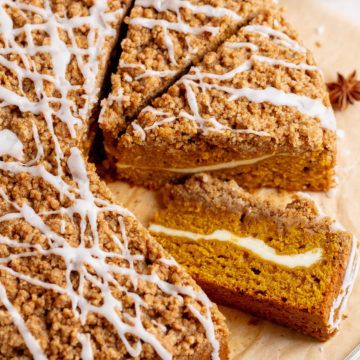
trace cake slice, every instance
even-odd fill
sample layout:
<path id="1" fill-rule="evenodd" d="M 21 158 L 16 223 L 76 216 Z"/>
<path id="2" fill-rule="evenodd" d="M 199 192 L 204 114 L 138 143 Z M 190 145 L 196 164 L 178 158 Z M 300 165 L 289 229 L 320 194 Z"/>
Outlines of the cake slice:
<path id="1" fill-rule="evenodd" d="M 184 266 L 214 301 L 240 309 L 290 327 L 322 341 L 326 340 L 337 331 L 357 272 L 359 254 L 356 241 L 350 233 L 337 226 L 330 218 L 323 216 L 309 196 L 285 193 L 279 194 L 274 191 L 248 193 L 233 181 L 225 182 L 206 175 L 198 175 L 186 181 L 184 185 L 167 185 L 163 192 L 163 207 L 156 215 L 149 228 L 158 241 Z"/>
<path id="2" fill-rule="evenodd" d="M 263 8 L 273 6 L 273 0 L 135 0 L 135 5 L 126 21 L 128 25 L 128 32 L 121 45 L 122 51 L 117 72 L 112 77 L 112 90 L 108 99 L 103 101 L 103 107 L 100 119 L 101 126 L 106 136 L 117 137 L 120 130 L 126 128 L 126 122 L 136 116 L 145 105 L 157 95 L 161 93 L 193 62 L 201 58 L 208 52 L 215 49 L 223 40 L 234 32 L 238 26 L 254 16 Z"/>
<path id="3" fill-rule="evenodd" d="M 116 172 L 118 177 L 132 183 L 157 188 L 168 182 L 175 182 L 191 174 L 206 171 L 222 178 L 233 178 L 245 188 L 254 188 L 262 186 L 277 187 L 293 190 L 327 190 L 332 186 L 336 152 L 335 120 L 321 72 L 315 64 L 309 51 L 301 45 L 296 34 L 280 12 L 266 11 L 241 29 L 238 33 L 230 38 L 215 52 L 208 53 L 201 64 L 192 68 L 164 94 L 143 110 L 119 140 L 106 139 L 105 145 L 109 156 L 108 168 Z"/>
<path id="4" fill-rule="evenodd" d="M 104 79 L 105 68 L 117 36 L 119 25 L 129 2 L 116 0 L 64 1 L 17 0 L 0 2 L 1 31 L 0 36 L 0 310 L 0 359 L 7 359 L 144 359 L 228 359 L 227 330 L 222 316 L 205 294 L 149 234 L 129 211 L 115 203 L 109 191 L 83 155 L 92 109 L 98 100 L 99 89 Z"/>

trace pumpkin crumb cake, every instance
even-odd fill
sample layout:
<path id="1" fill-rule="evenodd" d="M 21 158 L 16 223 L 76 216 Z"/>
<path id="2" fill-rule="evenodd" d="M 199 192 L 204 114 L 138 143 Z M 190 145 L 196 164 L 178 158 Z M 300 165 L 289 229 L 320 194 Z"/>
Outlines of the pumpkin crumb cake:
<path id="1" fill-rule="evenodd" d="M 351 292 L 357 269 L 359 253 L 355 238 L 336 224 L 328 217 L 323 216 L 314 202 L 307 194 L 295 193 L 277 193 L 273 191 L 249 193 L 239 187 L 234 180 L 227 182 L 205 175 L 198 175 L 189 179 L 182 185 L 167 185 L 163 191 L 163 206 L 157 213 L 149 229 L 156 238 L 190 273 L 215 302 L 240 309 L 290 327 L 322 341 L 326 340 L 336 332 L 340 323 L 347 299 Z"/>
<path id="2" fill-rule="evenodd" d="M 202 58 L 206 53 L 214 49 L 237 29 L 239 25 L 244 23 L 265 8 L 273 5 L 272 0 L 170 0 L 135 0 L 134 6 L 126 22 L 128 26 L 127 34 L 121 44 L 122 51 L 117 71 L 112 77 L 112 91 L 108 98 L 103 101 L 100 119 L 101 126 L 107 136 L 117 136 L 120 130 L 126 127 L 126 123 L 139 113 L 144 106 L 158 94 L 162 93 L 191 63 Z"/>
<path id="3" fill-rule="evenodd" d="M 109 191 L 82 154 L 92 111 L 97 101 L 107 62 L 118 34 L 118 28 L 130 1 L 106 0 L 0 0 L 0 286 L 0 359 L 130 359 L 228 359 L 227 330 L 222 316 L 205 294 L 149 234 L 129 211 L 115 203 Z"/>
<path id="4" fill-rule="evenodd" d="M 332 186 L 336 153 L 336 133 L 334 116 L 321 72 L 315 64 L 311 54 L 300 42 L 296 33 L 284 19 L 281 10 L 265 11 L 240 29 L 237 34 L 230 37 L 216 51 L 207 53 L 201 63 L 193 67 L 164 94 L 154 100 L 150 106 L 145 107 L 121 137 L 106 137 L 105 142 L 108 158 L 105 164 L 119 178 L 135 184 L 157 189 L 167 182 L 176 182 L 192 174 L 205 171 L 224 179 L 233 178 L 245 188 L 254 188 L 262 186 L 283 188 L 289 190 L 327 190 Z"/>

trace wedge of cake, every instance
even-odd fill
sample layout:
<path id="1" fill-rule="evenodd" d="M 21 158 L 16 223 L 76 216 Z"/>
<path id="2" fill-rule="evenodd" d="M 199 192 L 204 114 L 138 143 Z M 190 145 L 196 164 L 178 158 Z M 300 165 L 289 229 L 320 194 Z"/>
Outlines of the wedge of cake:
<path id="1" fill-rule="evenodd" d="M 137 115 L 144 106 L 157 95 L 161 93 L 193 62 L 201 58 L 208 52 L 215 49 L 221 42 L 236 30 L 238 26 L 256 15 L 260 10 L 270 6 L 274 6 L 272 0 L 136 0 L 128 20 L 128 32 L 121 45 L 122 51 L 117 72 L 112 77 L 112 91 L 108 99 L 103 101 L 103 107 L 100 119 L 101 126 L 107 136 L 116 138 L 127 122 Z"/>
<path id="2" fill-rule="evenodd" d="M 336 332 L 352 288 L 358 266 L 358 257 L 357 242 L 350 233 L 336 226 L 330 218 L 322 216 L 314 203 L 309 197 L 293 194 L 251 194 L 239 187 L 234 180 L 227 182 L 205 175 L 198 175 L 186 181 L 184 185 L 167 185 L 163 192 L 163 207 L 156 215 L 154 221 L 149 228 L 158 241 L 184 266 L 214 301 L 240 309 L 290 327 L 320 340 L 326 340 Z"/>
<path id="3" fill-rule="evenodd" d="M 114 202 L 104 183 L 99 180 L 92 165 L 88 164 L 81 151 L 85 146 L 91 110 L 97 101 L 107 61 L 117 36 L 118 28 L 129 2 L 116 0 L 65 1 L 31 0 L 0 0 L 0 237 L 0 359 L 7 359 L 153 359 L 228 359 L 227 330 L 222 316 L 204 293 L 137 221 L 131 213 Z"/>
<path id="4" fill-rule="evenodd" d="M 157 188 L 168 182 L 174 182 L 191 174 L 206 171 L 222 178 L 234 178 L 245 188 L 253 188 L 261 186 L 279 187 L 291 190 L 325 190 L 331 188 L 336 154 L 335 120 L 321 72 L 315 65 L 311 55 L 299 42 L 298 37 L 280 12 L 266 11 L 241 29 L 238 34 L 231 37 L 215 52 L 208 53 L 201 64 L 194 67 L 151 105 L 143 109 L 137 118 L 118 141 L 106 139 L 106 148 L 109 156 L 108 167 L 116 172 L 118 177 L 132 183 Z"/>

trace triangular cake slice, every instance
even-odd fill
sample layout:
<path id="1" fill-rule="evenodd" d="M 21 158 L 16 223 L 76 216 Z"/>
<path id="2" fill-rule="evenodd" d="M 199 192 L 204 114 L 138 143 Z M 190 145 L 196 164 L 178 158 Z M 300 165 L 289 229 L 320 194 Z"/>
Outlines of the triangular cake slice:
<path id="1" fill-rule="evenodd" d="M 115 203 L 104 183 L 99 180 L 94 168 L 82 155 L 91 110 L 98 99 L 99 88 L 104 80 L 104 71 L 117 36 L 117 32 L 128 1 L 99 0 L 83 1 L 12 0 L 0 2 L 1 31 L 0 36 L 0 304 L 0 359 L 7 359 L 168 359 L 228 359 L 227 332 L 223 317 L 199 287 L 150 235 L 129 211 Z"/>
<path id="2" fill-rule="evenodd" d="M 111 168 L 116 169 L 118 177 L 133 183 L 156 188 L 167 182 L 173 182 L 191 174 L 206 171 L 223 178 L 233 178 L 246 188 L 264 186 L 279 187 L 291 190 L 325 190 L 331 188 L 335 163 L 336 145 L 335 119 L 321 72 L 314 62 L 310 52 L 301 45 L 295 32 L 279 12 L 264 12 L 230 38 L 215 52 L 208 53 L 200 64 L 194 67 L 164 94 L 143 110 L 118 141 L 107 139 L 105 143 Z"/>
<path id="3" fill-rule="evenodd" d="M 128 25 L 127 34 L 121 45 L 122 51 L 117 72 L 112 77 L 112 91 L 107 100 L 103 101 L 103 108 L 100 119 L 101 127 L 108 136 L 117 136 L 119 131 L 126 125 L 126 121 L 137 115 L 144 106 L 157 95 L 163 92 L 192 62 L 202 58 L 206 53 L 213 50 L 240 25 L 252 18 L 262 9 L 266 7 L 274 6 L 272 0 L 170 0 L 136 0 L 135 4 L 127 21 Z"/>
<path id="4" fill-rule="evenodd" d="M 163 208 L 158 212 L 149 229 L 157 239 L 192 275 L 214 301 L 240 309 L 292 328 L 323 341 L 333 335 L 338 328 L 357 273 L 359 253 L 356 239 L 329 218 L 324 216 L 309 195 L 283 193 L 279 194 L 272 190 L 257 192 L 251 194 L 239 187 L 235 181 L 226 182 L 207 175 L 198 175 L 186 181 L 184 185 L 168 185 L 163 193 Z"/>

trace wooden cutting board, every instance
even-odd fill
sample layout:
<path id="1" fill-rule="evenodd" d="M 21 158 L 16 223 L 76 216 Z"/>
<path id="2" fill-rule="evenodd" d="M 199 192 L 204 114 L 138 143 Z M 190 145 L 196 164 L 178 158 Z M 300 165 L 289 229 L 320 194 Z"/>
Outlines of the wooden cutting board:
<path id="1" fill-rule="evenodd" d="M 358 280 L 348 306 L 347 317 L 343 322 L 339 333 L 327 343 L 320 343 L 289 330 L 266 321 L 257 319 L 238 311 L 223 307 L 220 308 L 226 317 L 231 332 L 230 343 L 233 360 L 271 360 L 275 359 L 296 360 L 342 360 L 360 341 L 360 284 Z M 288 19 L 297 29 L 307 47 L 313 51 L 315 57 L 323 71 L 326 81 L 335 81 L 337 71 L 347 74 L 357 67 L 360 76 L 360 26 L 332 10 L 320 0 L 283 0 L 282 2 L 288 9 Z M 338 170 L 339 184 L 336 189 L 327 194 L 314 194 L 317 200 L 325 212 L 335 217 L 360 239 L 360 103 L 337 115 L 338 127 L 344 131 L 344 136 L 339 139 L 339 163 Z M 109 184 L 120 203 L 132 210 L 143 224 L 147 225 L 158 205 L 156 194 L 140 188 L 131 188 L 126 184 L 118 182 Z M 360 1 L 358 9 L 360 19 Z"/>

